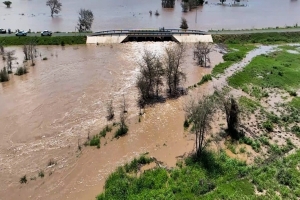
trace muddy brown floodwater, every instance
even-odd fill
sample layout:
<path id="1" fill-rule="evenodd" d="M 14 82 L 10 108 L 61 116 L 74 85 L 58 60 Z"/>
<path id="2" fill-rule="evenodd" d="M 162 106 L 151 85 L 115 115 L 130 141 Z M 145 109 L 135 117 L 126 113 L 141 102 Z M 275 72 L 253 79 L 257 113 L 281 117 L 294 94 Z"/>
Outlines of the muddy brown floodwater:
<path id="1" fill-rule="evenodd" d="M 62 47 L 58 46 L 38 46 L 37 51 L 36 66 L 29 68 L 29 73 L 22 76 L 11 75 L 11 81 L 0 84 L 0 199 L 8 200 L 13 199 L 92 199 L 101 191 L 106 177 L 111 172 L 119 165 L 130 160 L 141 153 L 148 152 L 170 166 L 174 166 L 176 162 L 176 157 L 192 150 L 193 144 L 188 135 L 184 134 L 182 123 L 184 118 L 184 113 L 182 109 L 182 100 L 169 101 L 164 104 L 159 104 L 146 110 L 141 123 L 138 123 L 137 115 L 139 111 L 136 106 L 137 92 L 135 85 L 136 76 L 138 72 L 141 54 L 145 48 L 161 55 L 166 46 L 175 45 L 171 42 L 157 43 L 145 42 L 147 43 L 131 43 L 101 46 L 91 46 L 83 45 Z M 130 131 L 127 137 L 112 140 L 112 135 L 108 135 L 106 140 L 102 140 L 100 149 L 84 147 L 82 152 L 78 151 L 77 143 L 84 144 L 89 131 L 91 135 L 98 133 L 107 124 L 105 106 L 106 102 L 112 98 L 117 112 L 122 99 L 123 93 L 128 104 Z M 212 68 L 203 68 L 196 66 L 190 44 L 183 68 L 187 74 L 187 81 L 186 86 L 196 84 L 202 76 L 210 72 Z M 21 47 L 10 47 L 6 50 L 16 50 L 16 55 L 18 59 L 13 62 L 13 70 L 22 65 L 23 55 Z M 222 55 L 216 50 L 211 54 L 212 66 L 221 61 Z M 19 180 L 25 173 L 29 183 L 20 185 Z M 40 170 L 44 171 L 45 177 L 41 179 L 38 175 Z M 48 162 L 52 159 L 57 165 L 48 166 Z M 4 62 L 0 60 L 0 69 L 4 66 Z M 43 61 L 44 56 L 49 59 Z"/>
<path id="2" fill-rule="evenodd" d="M 247 5 L 244 7 L 237 7 L 231 6 L 234 0 L 227 0 L 224 5 L 217 5 L 220 0 L 208 0 L 208 4 L 206 4 L 202 7 L 187 13 L 183 13 L 180 5 L 181 1 L 177 0 L 174 9 L 163 9 L 161 6 L 161 0 L 119 0 L 115 1 L 109 0 L 90 0 L 86 1 L 78 0 L 62 0 L 62 11 L 51 19 L 50 14 L 50 10 L 45 4 L 46 1 L 36 0 L 14 0 L 12 4 L 11 8 L 6 8 L 4 4 L 0 3 L 0 28 L 10 29 L 14 30 L 19 29 L 38 31 L 49 29 L 53 31 L 75 31 L 75 27 L 78 19 L 78 12 L 81 8 L 90 9 L 94 12 L 94 21 L 92 29 L 94 31 L 114 29 L 127 29 L 150 28 L 166 27 L 167 28 L 179 28 L 181 17 L 186 17 L 190 29 L 199 29 L 203 30 L 216 29 L 230 29 L 253 28 L 284 26 L 288 25 L 292 26 L 300 23 L 300 17 L 299 13 L 300 7 L 300 1 L 294 0 L 241 0 L 241 4 Z M 149 10 L 156 11 L 157 9 L 161 16 L 149 15 Z"/>

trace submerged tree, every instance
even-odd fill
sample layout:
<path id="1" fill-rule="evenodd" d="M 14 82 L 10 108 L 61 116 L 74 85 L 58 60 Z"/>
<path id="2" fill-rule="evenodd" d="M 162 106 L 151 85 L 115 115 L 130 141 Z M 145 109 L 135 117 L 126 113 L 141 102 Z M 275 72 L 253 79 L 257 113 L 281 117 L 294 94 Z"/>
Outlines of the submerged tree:
<path id="1" fill-rule="evenodd" d="M 121 104 L 120 109 L 121 107 L 120 116 L 120 126 L 118 130 L 116 131 L 115 136 L 116 137 L 122 136 L 126 134 L 127 134 L 128 130 L 128 127 L 126 123 L 127 117 L 127 112 L 125 112 L 127 109 L 127 105 L 124 97 L 124 102 Z"/>
<path id="2" fill-rule="evenodd" d="M 188 26 L 187 21 L 184 17 L 183 19 L 182 17 L 181 22 L 180 28 L 183 29 L 188 29 Z"/>
<path id="3" fill-rule="evenodd" d="M 3 4 L 4 4 L 8 7 L 6 8 L 10 8 L 10 7 L 12 3 L 11 1 L 4 1 Z"/>
<path id="4" fill-rule="evenodd" d="M 164 69 L 159 57 L 155 54 L 147 50 L 144 50 L 144 55 L 142 56 L 142 60 L 139 65 L 140 65 L 140 74 L 138 77 L 136 85 L 139 91 L 140 97 L 140 102 L 142 102 L 146 103 L 154 97 L 158 97 L 160 89 L 163 85 L 163 81 Z"/>
<path id="5" fill-rule="evenodd" d="M 25 57 L 24 58 L 27 62 L 27 60 L 31 60 L 31 65 L 34 66 L 35 64 L 34 62 L 36 54 L 36 41 L 34 40 L 30 40 L 27 44 L 23 45 L 23 52 Z"/>
<path id="6" fill-rule="evenodd" d="M 3 44 L 0 43 L 0 54 L 2 57 L 4 61 L 5 59 L 5 52 Z"/>
<path id="7" fill-rule="evenodd" d="M 79 32 L 88 31 L 90 30 L 94 19 L 93 12 L 91 10 L 87 9 L 80 9 L 79 13 L 79 17 L 78 21 L 77 26 Z"/>
<path id="8" fill-rule="evenodd" d="M 211 52 L 213 45 L 210 43 L 204 43 L 200 42 L 195 44 L 194 54 L 194 58 L 198 59 L 197 60 L 197 63 L 201 66 L 207 67 L 207 63 L 210 63 L 209 53 Z"/>
<path id="9" fill-rule="evenodd" d="M 46 5 L 50 7 L 51 15 L 52 18 L 53 16 L 54 13 L 57 14 L 61 11 L 62 3 L 61 4 L 60 0 L 47 0 Z"/>
<path id="10" fill-rule="evenodd" d="M 196 147 L 196 154 L 199 158 L 207 145 L 207 135 L 209 134 L 210 126 L 215 109 L 215 107 L 214 100 L 212 96 L 208 96 L 208 97 L 204 96 L 203 98 L 196 101 L 195 100 L 191 100 L 188 104 L 186 108 L 186 113 L 189 120 L 193 125 L 192 131 L 195 133 L 196 137 L 195 145 Z"/>
<path id="11" fill-rule="evenodd" d="M 222 4 L 227 1 L 225 0 L 221 0 L 220 1 Z"/>
<path id="12" fill-rule="evenodd" d="M 0 71 L 0 82 L 4 82 L 9 81 L 9 77 L 8 73 L 6 69 L 6 67 L 5 67 L 1 70 Z"/>
<path id="13" fill-rule="evenodd" d="M 178 86 L 186 80 L 186 74 L 183 72 L 182 65 L 185 54 L 185 46 L 181 44 L 176 44 L 175 46 L 169 47 L 165 49 L 164 66 L 166 81 L 170 96 L 174 96 L 178 95 Z"/>
<path id="14" fill-rule="evenodd" d="M 15 54 L 15 50 L 11 50 L 13 51 L 8 51 L 5 53 L 5 57 L 8 71 L 8 73 L 12 73 L 12 61 L 18 59 L 14 56 Z"/>
<path id="15" fill-rule="evenodd" d="M 109 101 L 106 106 L 107 112 L 107 120 L 112 120 L 114 117 L 114 113 L 113 100 L 109 100 Z"/>

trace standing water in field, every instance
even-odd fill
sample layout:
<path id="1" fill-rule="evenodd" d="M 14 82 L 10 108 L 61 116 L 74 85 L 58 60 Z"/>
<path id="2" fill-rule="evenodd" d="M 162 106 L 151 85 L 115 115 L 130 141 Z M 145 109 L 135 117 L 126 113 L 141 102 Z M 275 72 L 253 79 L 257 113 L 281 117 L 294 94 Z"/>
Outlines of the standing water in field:
<path id="1" fill-rule="evenodd" d="M 14 0 L 10 8 L 6 8 L 4 4 L 0 3 L 0 28 L 11 29 L 13 30 L 20 29 L 36 31 L 41 31 L 46 29 L 54 31 L 65 31 L 69 32 L 76 31 L 76 27 L 78 18 L 78 13 L 81 8 L 93 10 L 95 20 L 92 27 L 93 31 L 109 30 L 114 29 L 128 29 L 151 28 L 165 27 L 166 28 L 179 28 L 182 17 L 186 18 L 190 29 L 210 30 L 211 29 L 245 29 L 269 27 L 278 27 L 293 26 L 300 23 L 300 14 L 299 16 L 300 5 L 300 1 L 264 0 L 241 0 L 240 4 L 245 6 L 233 6 L 233 0 L 227 0 L 224 5 L 219 5 L 219 0 L 208 0 L 208 4 L 186 13 L 182 13 L 181 1 L 175 1 L 175 9 L 163 9 L 161 5 L 161 0 L 117 0 L 119 1 L 103 0 L 99 1 L 95 0 L 84 1 L 76 0 L 66 0 L 62 1 L 62 10 L 58 15 L 50 16 L 50 9 L 46 5 L 46 1 L 34 0 L 29 1 L 19 0 Z M 154 13 L 157 9 L 160 15 L 158 16 L 148 14 L 150 10 Z"/>

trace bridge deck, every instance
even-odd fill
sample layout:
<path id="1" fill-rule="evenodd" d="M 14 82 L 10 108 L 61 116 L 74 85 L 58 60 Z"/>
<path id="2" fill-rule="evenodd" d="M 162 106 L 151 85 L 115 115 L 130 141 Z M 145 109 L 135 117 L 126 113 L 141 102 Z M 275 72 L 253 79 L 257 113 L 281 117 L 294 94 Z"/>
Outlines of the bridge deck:
<path id="1" fill-rule="evenodd" d="M 134 41 L 172 41 L 181 43 L 182 42 L 213 42 L 212 38 L 210 34 L 204 31 L 196 30 L 169 29 L 159 28 L 161 29 L 144 29 L 136 30 L 132 29 L 124 30 L 111 30 L 96 32 L 88 36 L 87 37 L 87 43 L 91 44 L 106 43 L 120 43 Z"/>

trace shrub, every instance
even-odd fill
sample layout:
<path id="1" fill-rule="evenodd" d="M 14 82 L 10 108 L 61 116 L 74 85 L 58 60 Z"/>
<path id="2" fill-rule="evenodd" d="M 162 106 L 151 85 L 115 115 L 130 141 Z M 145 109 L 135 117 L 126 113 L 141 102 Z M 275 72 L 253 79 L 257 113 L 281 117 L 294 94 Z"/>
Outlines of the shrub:
<path id="1" fill-rule="evenodd" d="M 44 171 L 42 169 L 40 172 L 39 170 L 38 176 L 42 178 L 44 177 Z"/>
<path id="2" fill-rule="evenodd" d="M 270 120 L 270 122 L 275 123 L 277 123 L 275 124 L 279 123 L 279 117 L 273 114 L 268 114 L 270 115 L 267 115 L 268 120 Z"/>
<path id="3" fill-rule="evenodd" d="M 223 56 L 224 61 L 231 61 L 236 62 L 242 60 L 244 56 L 242 52 L 238 51 L 233 51 L 235 52 L 231 52 L 224 55 Z"/>
<path id="4" fill-rule="evenodd" d="M 212 78 L 210 74 L 207 74 L 203 76 L 200 82 L 196 83 L 199 85 L 205 84 L 204 83 L 209 81 L 213 79 Z"/>
<path id="5" fill-rule="evenodd" d="M 63 41 L 61 41 L 61 46 L 65 46 L 65 42 Z"/>
<path id="6" fill-rule="evenodd" d="M 272 132 L 273 130 L 273 126 L 272 122 L 270 122 L 269 120 L 263 123 L 263 129 L 264 127 L 267 131 Z"/>
<path id="7" fill-rule="evenodd" d="M 49 58 L 45 57 L 41 60 L 49 60 L 47 59 Z"/>
<path id="8" fill-rule="evenodd" d="M 245 153 L 246 151 L 245 147 L 241 147 L 239 150 L 240 153 Z"/>
<path id="9" fill-rule="evenodd" d="M 28 73 L 28 71 L 26 67 L 25 66 L 23 67 L 18 67 L 15 74 L 16 75 L 20 76 L 24 74 Z"/>
<path id="10" fill-rule="evenodd" d="M 292 179 L 291 173 L 290 173 L 284 169 L 281 169 L 278 173 L 276 179 L 277 177 L 278 182 L 281 184 L 289 186 L 291 185 L 291 182 L 290 182 Z"/>
<path id="11" fill-rule="evenodd" d="M 267 138 L 263 136 L 259 138 L 260 142 L 265 145 L 270 145 L 270 144 Z"/>
<path id="12" fill-rule="evenodd" d="M 21 184 L 25 183 L 26 185 L 27 181 L 26 175 L 24 175 L 24 176 L 20 178 L 20 182 Z"/>
<path id="13" fill-rule="evenodd" d="M 54 159 L 50 159 L 48 163 L 48 166 L 56 165 L 57 163 Z"/>
<path id="14" fill-rule="evenodd" d="M 100 136 L 105 138 L 106 137 L 106 133 L 107 133 L 106 129 L 103 129 L 102 132 L 101 130 L 99 134 Z"/>
<path id="15" fill-rule="evenodd" d="M 296 125 L 291 128 L 291 132 L 292 132 L 298 136 L 299 138 L 300 134 L 300 127 Z"/>
<path id="16" fill-rule="evenodd" d="M 106 132 L 111 132 L 112 131 L 112 127 L 111 127 L 107 125 L 105 128 Z"/>
<path id="17" fill-rule="evenodd" d="M 289 91 L 290 96 L 292 96 L 296 97 L 297 95 L 298 94 L 294 91 Z"/>
<path id="18" fill-rule="evenodd" d="M 128 127 L 126 126 L 122 127 L 124 128 L 120 127 L 115 133 L 115 136 L 116 138 L 122 136 L 126 135 L 128 131 Z"/>
<path id="19" fill-rule="evenodd" d="M 185 119 L 184 124 L 184 128 L 188 128 L 189 127 L 189 123 L 188 119 Z"/>
<path id="20" fill-rule="evenodd" d="M 96 146 L 100 145 L 100 139 L 98 135 L 97 135 L 93 136 L 93 137 L 90 141 L 90 146 Z"/>
<path id="21" fill-rule="evenodd" d="M 128 164 L 127 162 L 124 166 L 125 172 L 128 173 L 133 172 L 137 172 L 140 166 L 143 165 L 148 164 L 154 161 L 154 159 L 152 158 L 150 158 L 144 155 L 140 156 L 137 160 L 137 158 L 133 158 L 135 159 L 133 160 Z"/>

